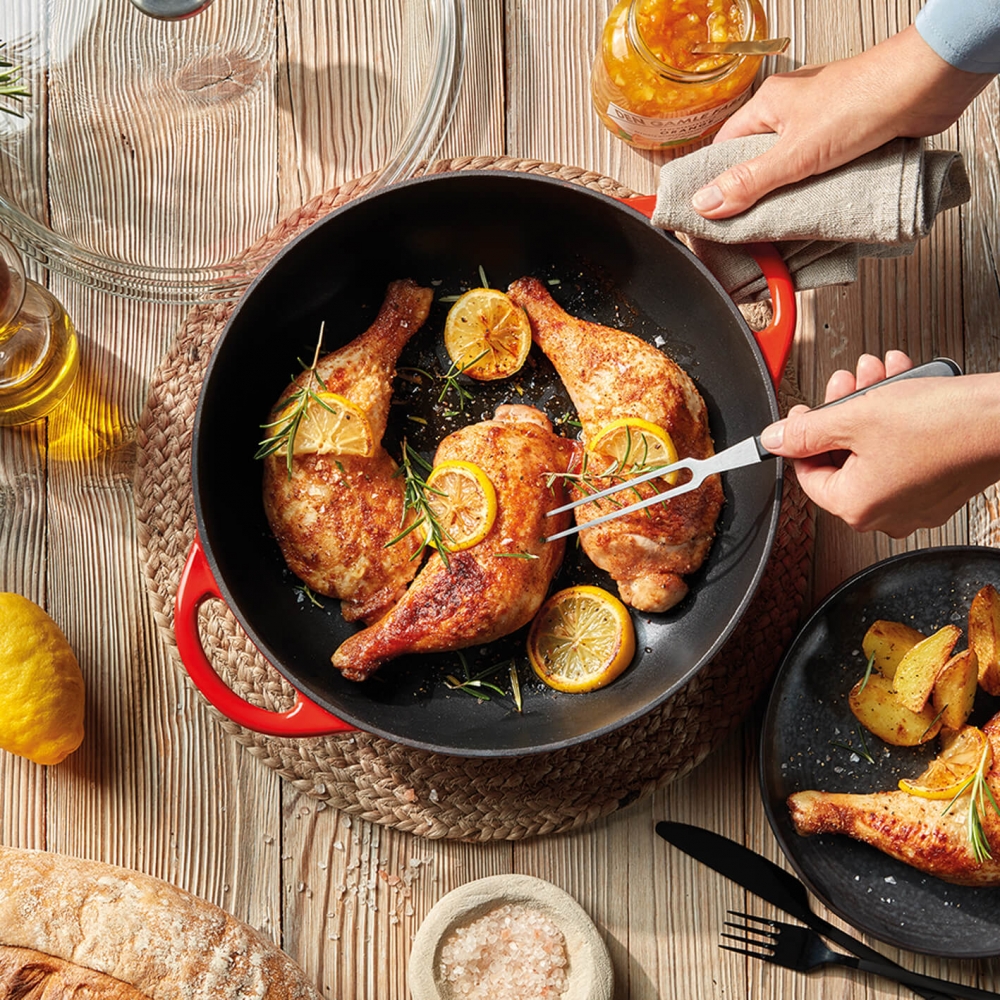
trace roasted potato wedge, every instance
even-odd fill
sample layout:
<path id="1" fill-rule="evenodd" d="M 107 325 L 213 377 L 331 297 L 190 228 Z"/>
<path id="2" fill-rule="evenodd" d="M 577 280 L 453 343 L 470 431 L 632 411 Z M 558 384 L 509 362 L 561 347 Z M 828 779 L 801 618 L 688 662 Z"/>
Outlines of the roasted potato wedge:
<path id="1" fill-rule="evenodd" d="M 873 660 L 873 666 L 882 676 L 891 680 L 894 676 L 896 669 L 906 652 L 927 637 L 923 633 L 901 622 L 882 620 L 875 620 L 863 638 L 862 647 L 866 659 Z"/>
<path id="2" fill-rule="evenodd" d="M 919 642 L 904 654 L 897 667 L 891 684 L 901 705 L 915 713 L 921 712 L 927 703 L 938 675 L 951 656 L 954 648 L 961 635 L 961 630 L 955 625 L 945 625 L 935 633 Z"/>
<path id="3" fill-rule="evenodd" d="M 1000 619 L 1000 595 L 993 585 L 985 585 L 975 596 L 970 607 L 968 624 L 969 646 L 975 651 L 978 661 L 979 685 L 992 696 L 1000 695 Z"/>
<path id="4" fill-rule="evenodd" d="M 977 654 L 970 648 L 954 654 L 941 670 L 934 684 L 931 699 L 935 714 L 940 716 L 943 727 L 952 730 L 957 730 L 964 725 L 972 710 L 978 686 Z"/>
<path id="5" fill-rule="evenodd" d="M 932 705 L 928 704 L 919 712 L 910 711 L 900 703 L 891 681 L 873 672 L 866 680 L 859 680 L 849 694 L 849 704 L 852 712 L 863 726 L 875 735 L 890 744 L 898 746 L 915 746 L 933 739 L 941 729 L 941 720 L 937 717 Z"/>

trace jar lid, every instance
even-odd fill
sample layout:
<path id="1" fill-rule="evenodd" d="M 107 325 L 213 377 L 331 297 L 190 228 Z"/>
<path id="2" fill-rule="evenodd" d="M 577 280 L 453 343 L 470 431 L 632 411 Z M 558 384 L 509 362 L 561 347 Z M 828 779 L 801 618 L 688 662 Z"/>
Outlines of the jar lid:
<path id="1" fill-rule="evenodd" d="M 0 97 L 0 106 L 23 114 L 0 113 L 0 228 L 27 257 L 94 288 L 151 302 L 197 302 L 237 297 L 264 261 L 255 259 L 255 245 L 281 221 L 310 200 L 355 178 L 378 172 L 377 187 L 411 176 L 418 163 L 434 155 L 449 121 L 462 68 L 462 0 L 382 0 L 375 6 L 351 0 L 310 0 L 296 4 L 275 4 L 269 0 L 218 0 L 180 21 L 157 18 L 122 0 L 77 0 L 68 4 L 41 4 L 34 0 L 4 0 L 0 7 L 0 56 L 17 67 L 29 95 L 19 99 Z"/>

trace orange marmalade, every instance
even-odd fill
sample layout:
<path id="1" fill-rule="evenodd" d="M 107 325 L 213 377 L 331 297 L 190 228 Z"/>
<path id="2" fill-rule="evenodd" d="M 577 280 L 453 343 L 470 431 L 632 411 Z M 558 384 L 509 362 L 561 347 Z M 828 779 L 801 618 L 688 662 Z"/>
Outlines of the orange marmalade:
<path id="1" fill-rule="evenodd" d="M 686 145 L 711 135 L 748 97 L 762 57 L 722 55 L 695 55 L 689 50 L 698 43 L 766 38 L 766 18 L 759 0 L 620 0 L 611 12 L 603 30 L 602 42 L 594 62 L 591 84 L 594 105 L 601 122 L 622 139 L 639 148 L 653 149 Z"/>

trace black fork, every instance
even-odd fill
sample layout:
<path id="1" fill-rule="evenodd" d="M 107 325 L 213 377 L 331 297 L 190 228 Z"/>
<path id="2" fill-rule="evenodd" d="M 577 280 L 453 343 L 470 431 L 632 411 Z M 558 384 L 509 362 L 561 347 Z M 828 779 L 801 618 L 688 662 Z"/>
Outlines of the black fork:
<path id="1" fill-rule="evenodd" d="M 746 955 L 800 972 L 807 972 L 826 965 L 840 965 L 881 976 L 909 986 L 934 990 L 947 995 L 975 1000 L 995 1000 L 1000 994 L 927 976 L 837 952 L 829 948 L 818 933 L 808 928 L 729 910 L 731 916 L 740 918 L 743 922 L 726 921 L 725 926 L 741 933 L 722 932 L 722 937 L 740 943 L 741 947 L 720 943 L 722 949 Z"/>

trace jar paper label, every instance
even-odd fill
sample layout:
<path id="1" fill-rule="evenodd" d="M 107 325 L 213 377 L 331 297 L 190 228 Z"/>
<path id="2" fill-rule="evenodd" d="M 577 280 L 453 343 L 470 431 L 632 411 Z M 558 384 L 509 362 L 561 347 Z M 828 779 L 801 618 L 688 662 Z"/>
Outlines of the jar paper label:
<path id="1" fill-rule="evenodd" d="M 630 139 L 635 137 L 663 145 L 673 145 L 697 139 L 719 125 L 750 97 L 750 88 L 724 104 L 697 113 L 666 118 L 652 118 L 631 112 L 613 103 L 608 104 L 607 115 Z"/>

